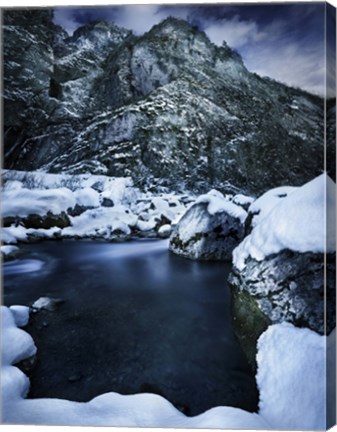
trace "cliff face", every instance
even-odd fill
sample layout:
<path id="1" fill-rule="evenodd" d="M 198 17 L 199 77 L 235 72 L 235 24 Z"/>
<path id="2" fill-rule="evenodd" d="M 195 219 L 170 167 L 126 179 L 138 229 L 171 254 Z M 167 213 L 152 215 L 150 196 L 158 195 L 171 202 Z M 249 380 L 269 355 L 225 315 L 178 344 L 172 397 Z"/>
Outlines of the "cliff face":
<path id="1" fill-rule="evenodd" d="M 163 179 L 173 187 L 179 185 L 200 191 L 210 186 L 241 189 L 251 193 L 259 193 L 279 184 L 302 184 L 320 173 L 323 166 L 323 121 L 324 115 L 323 100 L 302 91 L 250 73 L 245 67 L 240 56 L 225 44 L 221 47 L 214 46 L 204 33 L 180 20 L 169 18 L 138 38 L 127 30 L 104 22 L 94 22 L 81 27 L 70 38 L 63 30 L 52 23 L 52 13 L 47 10 L 4 10 L 4 85 L 5 167 L 24 170 L 43 169 L 52 172 L 89 172 L 120 176 L 131 175 L 139 180 L 153 176 Z"/>

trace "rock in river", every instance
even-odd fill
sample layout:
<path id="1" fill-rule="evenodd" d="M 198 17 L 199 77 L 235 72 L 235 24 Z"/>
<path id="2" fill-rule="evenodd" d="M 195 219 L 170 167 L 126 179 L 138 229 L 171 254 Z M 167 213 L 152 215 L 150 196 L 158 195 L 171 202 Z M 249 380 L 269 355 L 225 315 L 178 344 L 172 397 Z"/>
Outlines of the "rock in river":
<path id="1" fill-rule="evenodd" d="M 222 194 L 216 190 L 212 190 L 208 194 L 202 195 L 198 198 L 193 206 L 189 208 L 174 229 L 170 239 L 169 249 L 175 253 L 191 259 L 208 260 L 225 260 L 230 261 L 232 257 L 232 251 L 240 242 L 243 238 L 244 230 L 243 224 L 247 214 L 245 210 L 238 206 L 226 200 Z"/>

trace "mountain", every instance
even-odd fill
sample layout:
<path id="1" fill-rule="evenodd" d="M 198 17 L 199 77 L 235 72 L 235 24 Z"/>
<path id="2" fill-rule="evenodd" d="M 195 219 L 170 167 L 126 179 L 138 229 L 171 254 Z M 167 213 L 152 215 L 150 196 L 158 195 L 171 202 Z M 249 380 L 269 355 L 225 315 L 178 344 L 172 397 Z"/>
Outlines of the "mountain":
<path id="1" fill-rule="evenodd" d="M 140 183 L 156 178 L 171 187 L 202 191 L 212 186 L 227 191 L 239 189 L 248 193 L 257 194 L 276 186 L 285 184 L 300 185 L 322 172 L 324 157 L 324 99 L 249 72 L 238 54 L 224 43 L 220 48 L 211 43 L 206 34 L 182 20 L 169 17 L 142 36 L 135 36 L 129 31 L 107 22 L 92 22 L 81 27 L 70 37 L 52 22 L 52 10 L 4 10 L 3 31 L 4 53 L 4 160 L 6 168 L 25 170 L 43 169 L 49 172 L 90 173 L 133 177 Z"/>

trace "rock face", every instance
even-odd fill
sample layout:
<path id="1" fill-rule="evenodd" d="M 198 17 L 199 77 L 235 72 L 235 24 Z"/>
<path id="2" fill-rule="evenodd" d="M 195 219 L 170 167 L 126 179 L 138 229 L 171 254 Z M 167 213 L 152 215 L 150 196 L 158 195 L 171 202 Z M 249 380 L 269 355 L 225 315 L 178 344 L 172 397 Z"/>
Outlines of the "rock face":
<path id="1" fill-rule="evenodd" d="M 219 212 L 214 214 L 210 214 L 207 203 L 197 203 L 190 208 L 181 219 L 172 232 L 170 239 L 169 250 L 177 254 L 188 258 L 202 260 L 222 260 L 231 261 L 233 249 L 239 244 L 243 237 L 244 231 L 243 225 L 239 218 L 232 216 L 225 212 Z"/>
<path id="2" fill-rule="evenodd" d="M 268 325 L 285 321 L 290 322 L 299 327 L 306 327 L 321 334 L 329 334 L 336 324 L 334 310 L 336 297 L 335 292 L 335 254 L 327 254 L 326 297 L 324 283 L 324 254 L 298 253 L 286 250 L 278 254 L 272 255 L 260 262 L 250 258 L 241 272 L 234 267 L 229 279 L 233 294 L 233 313 L 235 330 L 251 363 L 255 365 L 256 343 L 258 338 Z"/>
<path id="3" fill-rule="evenodd" d="M 323 164 L 323 99 L 248 72 L 239 56 L 225 44 L 220 48 L 212 44 L 204 33 L 184 21 L 170 18 L 155 26 L 143 36 L 137 37 L 126 30 L 104 22 L 94 22 L 81 27 L 70 37 L 59 27 L 53 24 L 51 10 L 17 10 L 4 10 L 4 115 L 5 167 L 14 169 L 29 170 L 43 168 L 51 172 L 94 173 L 122 176 L 131 175 L 139 180 L 151 176 L 166 179 L 170 186 L 184 185 L 192 190 L 203 191 L 216 184 L 230 189 L 233 185 L 248 193 L 259 193 L 283 183 L 302 184 L 319 173 Z"/>

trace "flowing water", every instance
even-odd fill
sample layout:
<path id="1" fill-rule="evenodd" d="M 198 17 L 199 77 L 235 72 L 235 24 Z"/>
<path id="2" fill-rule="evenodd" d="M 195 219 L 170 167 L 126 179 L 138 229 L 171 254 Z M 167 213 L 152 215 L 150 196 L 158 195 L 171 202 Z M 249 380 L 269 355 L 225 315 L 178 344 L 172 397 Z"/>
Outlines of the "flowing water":
<path id="1" fill-rule="evenodd" d="M 22 246 L 27 252 L 26 258 L 4 264 L 4 282 L 3 299 L 5 305 L 21 304 L 30 305 L 42 295 L 65 300 L 53 311 L 41 311 L 31 315 L 30 323 L 25 329 L 31 334 L 38 348 L 37 363 L 29 374 L 31 382 L 30 398 L 50 397 L 81 401 L 87 401 L 98 395 L 111 391 L 127 394 L 147 392 L 161 394 L 187 415 L 195 415 L 215 406 L 232 406 L 255 412 L 258 398 L 254 377 L 233 333 L 231 319 L 230 291 L 226 284 L 230 264 L 192 261 L 170 254 L 167 249 L 167 241 L 149 240 L 138 240 L 125 243 L 108 243 L 93 241 L 50 241 Z"/>

